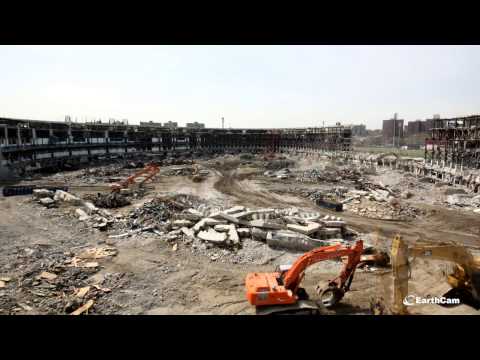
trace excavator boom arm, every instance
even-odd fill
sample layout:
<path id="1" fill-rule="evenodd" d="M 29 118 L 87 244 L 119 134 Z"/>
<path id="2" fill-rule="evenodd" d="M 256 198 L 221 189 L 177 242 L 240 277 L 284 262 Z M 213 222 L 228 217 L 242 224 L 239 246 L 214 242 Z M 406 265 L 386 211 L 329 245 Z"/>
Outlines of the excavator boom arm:
<path id="1" fill-rule="evenodd" d="M 346 281 L 360 260 L 363 249 L 363 241 L 359 240 L 353 247 L 349 247 L 340 245 L 336 245 L 318 248 L 311 251 L 301 256 L 284 275 L 283 280 L 285 288 L 295 290 L 302 278 L 305 270 L 310 266 L 318 262 L 345 256 L 348 256 L 348 261 L 341 274 L 340 277 L 342 284 Z"/>

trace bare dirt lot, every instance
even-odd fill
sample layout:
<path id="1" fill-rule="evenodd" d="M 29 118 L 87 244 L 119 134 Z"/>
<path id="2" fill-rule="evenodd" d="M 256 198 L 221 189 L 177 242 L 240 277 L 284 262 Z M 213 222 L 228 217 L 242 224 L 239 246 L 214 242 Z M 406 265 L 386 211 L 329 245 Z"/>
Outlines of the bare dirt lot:
<path id="1" fill-rule="evenodd" d="M 0 314 L 67 314 L 90 299 L 94 302 L 87 313 L 94 314 L 254 314 L 254 310 L 245 297 L 244 281 L 247 273 L 254 271 L 273 271 L 276 265 L 292 262 L 302 253 L 270 248 L 264 243 L 245 238 L 240 249 L 222 249 L 208 246 L 196 248 L 182 241 L 167 241 L 163 235 L 143 231 L 134 236 L 111 238 L 121 231 L 101 231 L 77 220 L 68 207 L 48 209 L 33 201 L 30 195 L 6 198 L 0 197 L 0 276 L 8 280 L 0 290 Z M 265 207 L 286 208 L 295 207 L 328 215 L 339 214 L 319 207 L 306 198 L 287 191 L 294 181 L 264 178 L 264 170 L 255 163 L 246 164 L 226 158 L 215 163 L 198 161 L 211 172 L 204 181 L 196 183 L 188 176 L 171 176 L 161 175 L 169 168 L 163 168 L 152 184 L 148 184 L 149 191 L 126 207 L 109 210 L 115 214 L 126 214 L 159 194 L 187 194 L 219 206 L 241 205 L 252 208 Z M 428 240 L 438 242 L 454 242 L 480 248 L 480 215 L 453 210 L 420 201 L 420 194 L 405 202 L 425 210 L 425 215 L 405 221 L 370 219 L 348 211 L 342 212 L 340 216 L 367 241 L 388 248 L 394 235 L 399 233 L 408 241 Z M 351 290 L 331 314 L 369 314 L 371 302 L 381 297 L 387 299 L 391 294 L 391 273 L 387 270 L 374 272 L 358 269 Z M 443 263 L 418 260 L 412 268 L 411 291 L 418 295 L 441 295 L 449 289 L 442 273 Z M 314 287 L 318 282 L 337 277 L 342 265 L 340 261 L 326 261 L 312 266 L 307 270 L 304 285 L 310 296 L 315 297 Z M 67 266 L 83 249 L 112 245 L 117 251 L 115 255 L 95 259 L 99 266 L 74 268 Z M 422 305 L 413 309 L 412 313 L 445 314 L 477 314 L 476 310 L 464 305 L 449 309 L 434 305 Z M 84 185 L 70 190 L 78 196 L 99 191 L 108 183 L 101 181 L 89 188 L 82 181 L 74 179 L 77 172 L 66 173 L 74 185 Z M 297 161 L 298 170 L 317 166 L 315 162 Z M 84 299 L 78 300 L 78 289 L 89 287 Z M 56 274 L 53 280 L 40 276 L 41 270 Z M 52 176 L 32 181 L 39 183 L 52 182 Z M 318 187 L 332 187 L 328 183 Z"/>

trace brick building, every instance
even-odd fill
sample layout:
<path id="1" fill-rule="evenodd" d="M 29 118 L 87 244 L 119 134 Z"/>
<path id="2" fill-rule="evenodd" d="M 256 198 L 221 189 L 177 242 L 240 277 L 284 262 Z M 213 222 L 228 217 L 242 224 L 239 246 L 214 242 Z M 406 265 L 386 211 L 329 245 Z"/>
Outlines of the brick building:
<path id="1" fill-rule="evenodd" d="M 404 137 L 404 119 L 397 119 L 396 113 L 394 117 L 395 118 L 387 120 L 383 120 L 382 132 L 383 136 L 383 144 L 394 144 L 394 136 L 395 138 L 395 144 L 398 145 L 400 140 Z"/>

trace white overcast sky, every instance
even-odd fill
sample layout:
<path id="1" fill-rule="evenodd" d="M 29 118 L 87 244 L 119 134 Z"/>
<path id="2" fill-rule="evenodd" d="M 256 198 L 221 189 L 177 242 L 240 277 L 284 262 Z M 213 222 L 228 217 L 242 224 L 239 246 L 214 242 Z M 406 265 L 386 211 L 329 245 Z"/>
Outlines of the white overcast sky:
<path id="1" fill-rule="evenodd" d="M 177 121 L 181 127 L 187 122 L 200 121 L 211 127 L 220 127 L 223 115 L 226 127 L 296 127 L 358 123 L 365 123 L 369 129 L 381 128 L 381 120 L 389 118 L 396 112 L 407 121 L 426 118 L 438 113 L 443 117 L 463 116 L 480 113 L 480 46 L 205 46 L 0 46 L 0 116 L 63 121 L 66 114 L 78 119 L 107 118 L 128 119 L 131 124 L 151 120 L 156 122 Z"/>

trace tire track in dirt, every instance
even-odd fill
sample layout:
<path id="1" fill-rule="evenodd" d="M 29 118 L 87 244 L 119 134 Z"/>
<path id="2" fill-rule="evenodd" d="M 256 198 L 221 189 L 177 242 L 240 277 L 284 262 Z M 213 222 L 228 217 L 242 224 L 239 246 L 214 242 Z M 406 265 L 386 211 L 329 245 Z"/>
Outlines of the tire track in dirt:
<path id="1" fill-rule="evenodd" d="M 262 207 L 281 206 L 304 206 L 306 205 L 303 199 L 296 200 L 298 199 L 289 200 L 285 197 L 281 197 L 265 189 L 259 191 L 250 186 L 240 183 L 252 174 L 238 174 L 236 170 L 219 170 L 221 174 L 219 180 L 214 183 L 214 188 L 218 191 L 224 194 L 235 197 L 240 202 L 245 205 Z"/>
<path id="2" fill-rule="evenodd" d="M 365 218 L 357 215 L 344 212 L 340 216 L 345 219 L 350 227 L 357 231 L 365 233 L 377 232 L 380 239 L 390 242 L 396 234 L 402 235 L 406 241 L 413 242 L 417 241 L 452 242 L 474 247 L 480 246 L 480 235 L 476 230 L 480 225 L 480 219 L 470 214 L 459 213 L 431 207 L 426 210 L 436 209 L 430 216 L 418 218 L 408 222 Z M 236 170 L 219 170 L 222 175 L 213 185 L 217 191 L 234 197 L 246 205 L 263 207 L 280 206 L 300 206 L 331 215 L 339 216 L 340 214 L 317 206 L 310 202 L 306 203 L 300 197 L 298 202 L 289 201 L 265 189 L 258 191 L 246 186 L 242 186 L 241 181 L 247 178 L 251 174 L 238 174 Z"/>

